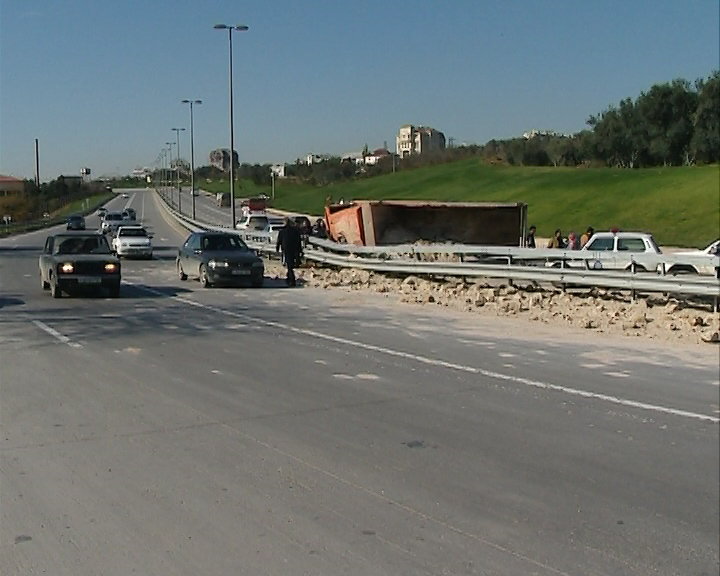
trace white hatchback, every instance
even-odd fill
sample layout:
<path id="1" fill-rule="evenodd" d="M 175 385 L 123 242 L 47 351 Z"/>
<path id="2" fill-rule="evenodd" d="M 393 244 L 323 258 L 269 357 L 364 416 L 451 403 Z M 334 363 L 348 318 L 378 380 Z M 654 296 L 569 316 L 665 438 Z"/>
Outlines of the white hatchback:
<path id="1" fill-rule="evenodd" d="M 148 234 L 144 227 L 136 225 L 120 226 L 112 240 L 112 246 L 114 251 L 118 257 L 138 257 L 148 259 L 152 259 L 153 250 L 151 242 L 152 235 Z"/>

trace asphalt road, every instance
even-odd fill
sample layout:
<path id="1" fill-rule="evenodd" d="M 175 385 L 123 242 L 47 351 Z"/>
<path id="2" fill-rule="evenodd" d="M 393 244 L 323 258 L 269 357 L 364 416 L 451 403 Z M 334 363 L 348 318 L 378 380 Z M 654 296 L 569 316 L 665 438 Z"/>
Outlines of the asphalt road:
<path id="1" fill-rule="evenodd" d="M 174 250 L 186 234 L 162 215 L 151 192 L 132 191 L 128 200 L 113 199 L 115 208 L 131 204 L 155 235 L 155 261 L 124 261 L 121 299 L 52 297 L 41 289 L 36 260 L 46 232 L 0 240 L 0 574 L 141 575 L 438 575 L 442 574 L 555 575 L 717 575 L 719 558 L 718 358 L 703 348 L 691 359 L 685 351 L 636 348 L 621 340 L 556 341 L 514 331 L 518 324 L 484 324 L 484 320 L 395 305 L 380 297 L 359 303 L 351 293 L 282 288 L 282 282 L 270 278 L 265 289 L 201 289 L 197 283 L 178 281 L 174 269 Z"/>

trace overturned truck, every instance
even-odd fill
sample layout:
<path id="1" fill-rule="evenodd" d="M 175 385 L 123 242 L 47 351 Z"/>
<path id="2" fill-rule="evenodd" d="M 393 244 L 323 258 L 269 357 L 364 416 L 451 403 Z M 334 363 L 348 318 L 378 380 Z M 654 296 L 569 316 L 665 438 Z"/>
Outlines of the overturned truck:
<path id="1" fill-rule="evenodd" d="M 466 203 L 423 201 L 378 201 L 360 200 L 345 204 L 332 204 L 325 207 L 325 214 L 329 235 L 334 241 L 357 245 L 375 246 L 417 243 L 421 241 L 435 243 L 455 243 L 475 245 L 523 246 L 527 227 L 527 203 Z"/>

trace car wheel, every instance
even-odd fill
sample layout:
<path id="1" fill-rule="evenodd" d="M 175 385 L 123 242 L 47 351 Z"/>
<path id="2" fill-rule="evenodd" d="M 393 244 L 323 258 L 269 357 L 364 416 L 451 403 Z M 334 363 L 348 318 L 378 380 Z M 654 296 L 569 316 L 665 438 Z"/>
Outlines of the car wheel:
<path id="1" fill-rule="evenodd" d="M 187 276 L 184 272 L 182 265 L 179 261 L 177 264 L 177 270 L 178 276 L 181 281 L 186 281 L 188 277 Z"/>
<path id="2" fill-rule="evenodd" d="M 264 281 L 264 277 L 256 280 L 254 280 L 252 281 L 251 286 L 254 288 L 261 288 L 263 285 Z"/>
<path id="3" fill-rule="evenodd" d="M 44 280 L 44 278 L 41 271 L 40 277 L 41 275 L 41 282 L 42 290 L 46 291 L 49 290 L 50 290 L 50 283 Z"/>
<path id="4" fill-rule="evenodd" d="M 199 277 L 200 283 L 203 288 L 207 288 L 211 287 L 211 282 L 209 281 L 206 268 L 204 264 L 200 264 Z"/>
<path id="5" fill-rule="evenodd" d="M 58 283 L 52 283 L 51 286 L 51 293 L 53 298 L 58 299 L 62 297 L 62 291 L 58 285 L 56 284 Z"/>
<path id="6" fill-rule="evenodd" d="M 111 287 L 109 291 L 111 299 L 112 298 L 118 298 L 120 295 L 120 283 L 118 283 L 118 284 Z"/>
<path id="7" fill-rule="evenodd" d="M 635 272 L 638 273 L 645 272 L 647 271 L 645 267 L 641 265 L 636 265 L 635 268 Z M 632 270 L 632 266 L 630 265 L 625 268 L 626 273 L 627 272 L 631 272 Z"/>

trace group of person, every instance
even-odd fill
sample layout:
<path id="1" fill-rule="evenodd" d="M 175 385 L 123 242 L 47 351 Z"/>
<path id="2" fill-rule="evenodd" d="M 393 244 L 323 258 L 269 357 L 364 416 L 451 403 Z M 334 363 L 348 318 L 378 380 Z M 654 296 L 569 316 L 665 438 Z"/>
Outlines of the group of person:
<path id="1" fill-rule="evenodd" d="M 583 248 L 591 238 L 594 233 L 593 227 L 588 227 L 585 233 L 578 237 L 576 233 L 571 231 L 566 238 L 563 235 L 561 229 L 556 229 L 554 234 L 547 244 L 547 248 L 552 248 L 570 250 L 578 250 Z M 536 248 L 536 226 L 532 225 L 529 230 L 525 240 L 525 246 L 529 248 Z"/>

